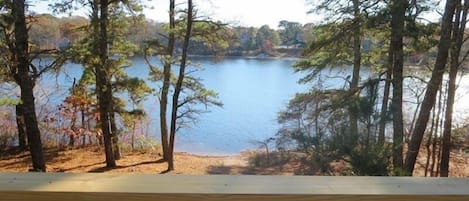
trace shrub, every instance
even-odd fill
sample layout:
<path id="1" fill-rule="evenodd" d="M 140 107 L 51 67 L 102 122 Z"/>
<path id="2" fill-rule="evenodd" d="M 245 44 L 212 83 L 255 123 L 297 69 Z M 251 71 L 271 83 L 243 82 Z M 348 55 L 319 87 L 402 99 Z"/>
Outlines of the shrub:
<path id="1" fill-rule="evenodd" d="M 371 145 L 366 148 L 359 147 L 354 149 L 350 154 L 349 162 L 352 167 L 353 174 L 363 176 L 387 176 L 389 171 L 388 163 L 390 165 L 390 153 L 389 149 L 384 146 L 375 145 Z"/>
<path id="2" fill-rule="evenodd" d="M 0 148 L 6 148 L 6 147 L 14 145 L 17 139 L 16 140 L 16 135 L 13 134 L 9 132 L 5 132 L 1 134 L 0 135 Z"/>
<path id="3" fill-rule="evenodd" d="M 161 149 L 161 147 L 157 140 L 151 137 L 147 137 L 143 135 L 138 135 L 135 139 L 134 149 L 132 150 L 131 144 L 129 143 L 121 142 L 120 146 L 123 152 L 129 152 L 133 151 L 136 152 L 153 153 L 159 153 Z"/>

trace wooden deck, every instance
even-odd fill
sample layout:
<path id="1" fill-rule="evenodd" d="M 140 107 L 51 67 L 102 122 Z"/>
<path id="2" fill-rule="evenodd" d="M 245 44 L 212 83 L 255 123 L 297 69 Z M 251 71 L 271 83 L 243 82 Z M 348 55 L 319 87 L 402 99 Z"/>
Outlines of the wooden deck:
<path id="1" fill-rule="evenodd" d="M 440 201 L 469 201 L 469 179 L 459 178 L 420 178 L 398 177 L 319 177 L 297 176 L 190 176 L 168 175 L 120 175 L 92 173 L 88 174 L 38 173 L 0 173 L 0 200 L 5 201 L 9 200 L 52 201 L 147 201 L 191 201 L 208 200 L 233 201 L 237 200 L 248 201 L 331 201 L 335 200 L 344 201 Z"/>

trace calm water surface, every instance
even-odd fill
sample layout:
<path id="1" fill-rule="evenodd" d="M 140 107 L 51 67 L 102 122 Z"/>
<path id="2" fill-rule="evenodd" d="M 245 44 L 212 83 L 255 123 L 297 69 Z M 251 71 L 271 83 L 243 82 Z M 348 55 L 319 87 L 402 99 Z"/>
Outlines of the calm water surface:
<path id="1" fill-rule="evenodd" d="M 279 126 L 276 120 L 278 112 L 284 109 L 291 98 L 298 92 L 307 91 L 310 87 L 296 83 L 304 74 L 293 73 L 292 65 L 297 61 L 293 59 L 263 59 L 229 58 L 216 62 L 209 58 L 192 59 L 194 64 L 203 68 L 203 71 L 197 71 L 194 75 L 201 78 L 207 88 L 215 90 L 219 95 L 220 101 L 224 104 L 222 108 L 214 107 L 209 108 L 210 112 L 199 115 L 198 122 L 191 127 L 181 129 L 176 137 L 176 150 L 200 154 L 219 155 L 235 154 L 247 149 L 255 149 L 258 145 L 252 142 L 262 140 L 275 136 Z M 40 90 L 49 91 L 48 97 L 40 99 L 52 105 L 60 103 L 68 93 L 68 89 L 72 86 L 73 78 L 79 79 L 82 70 L 79 64 L 68 64 L 65 69 L 66 74 L 61 74 L 57 77 L 52 75 L 46 75 L 42 81 Z M 346 77 L 351 74 L 350 68 L 333 68 L 323 72 L 322 76 L 325 81 L 321 86 L 324 88 L 344 86 Z M 159 139 L 159 105 L 154 95 L 143 102 L 143 106 L 151 120 L 151 126 L 149 130 L 149 134 Z M 465 96 L 469 90 L 469 77 L 465 76 L 461 80 L 457 98 L 455 117 L 461 119 L 461 115 L 468 114 L 469 105 L 465 104 L 469 101 L 469 96 Z M 127 69 L 128 74 L 144 79 L 148 78 L 148 66 L 141 57 L 132 58 L 133 66 Z M 370 72 L 369 68 L 364 68 L 361 73 L 362 79 L 369 76 Z M 154 88 L 160 88 L 160 83 L 146 82 Z M 416 99 L 408 95 L 405 102 Z M 410 105 L 405 110 L 412 111 L 414 106 Z M 156 60 L 153 64 L 159 64 Z M 405 84 L 411 87 L 410 83 Z"/>
<path id="2" fill-rule="evenodd" d="M 293 73 L 291 66 L 295 61 L 286 59 L 277 60 L 241 59 L 228 58 L 218 62 L 214 62 L 210 59 L 196 59 L 192 61 L 205 69 L 195 74 L 202 79 L 205 86 L 218 92 L 220 100 L 223 104 L 223 108 L 213 107 L 209 108 L 210 112 L 201 114 L 197 123 L 189 128 L 184 128 L 177 137 L 176 150 L 184 151 L 202 154 L 234 154 L 246 149 L 257 148 L 251 141 L 265 139 L 275 135 L 278 128 L 276 118 L 279 111 L 285 107 L 289 100 L 297 92 L 304 91 L 306 87 L 296 83 L 301 76 Z M 148 112 L 152 115 L 153 121 L 158 127 L 158 108 L 153 99 L 149 99 L 146 104 Z M 134 60 L 134 66 L 142 66 L 146 69 L 145 64 L 140 60 Z M 137 73 L 141 73 L 140 69 L 133 69 Z"/>
<path id="3" fill-rule="evenodd" d="M 215 90 L 219 94 L 219 98 L 224 107 L 209 107 L 210 112 L 199 115 L 197 123 L 190 127 L 181 129 L 177 136 L 176 150 L 200 154 L 222 155 L 231 154 L 236 154 L 243 150 L 257 148 L 257 145 L 252 141 L 265 139 L 274 136 L 279 126 L 276 120 L 278 112 L 282 110 L 293 96 L 298 92 L 305 91 L 307 87 L 296 82 L 303 76 L 295 74 L 291 66 L 297 61 L 293 59 L 262 59 L 228 58 L 216 62 L 209 58 L 198 58 L 191 61 L 198 66 L 203 67 L 203 71 L 197 71 L 194 75 L 201 78 L 207 88 Z M 78 64 L 66 64 L 65 73 L 57 77 L 47 74 L 41 82 L 44 89 L 55 91 L 47 97 L 50 104 L 58 104 L 67 95 L 74 78 L 79 79 L 82 70 Z M 150 134 L 158 138 L 160 136 L 159 129 L 159 106 L 157 100 L 154 96 L 150 96 L 144 101 L 143 105 L 151 120 Z M 126 70 L 132 76 L 137 76 L 143 79 L 148 79 L 148 66 L 141 57 L 132 58 L 133 66 Z M 159 88 L 161 84 L 146 82 L 154 88 Z"/>

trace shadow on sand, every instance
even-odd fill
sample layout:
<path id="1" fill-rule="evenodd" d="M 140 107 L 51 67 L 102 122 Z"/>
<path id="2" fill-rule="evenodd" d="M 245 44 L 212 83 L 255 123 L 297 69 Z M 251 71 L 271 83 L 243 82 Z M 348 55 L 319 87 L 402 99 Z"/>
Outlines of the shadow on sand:
<path id="1" fill-rule="evenodd" d="M 248 161 L 247 166 L 235 165 L 228 165 L 210 166 L 207 171 L 207 174 L 216 174 L 231 175 L 235 174 L 256 175 L 312 175 L 317 174 L 318 169 L 310 161 L 306 155 L 304 154 L 292 152 L 275 152 L 268 155 L 264 152 L 249 152 L 248 155 Z"/>

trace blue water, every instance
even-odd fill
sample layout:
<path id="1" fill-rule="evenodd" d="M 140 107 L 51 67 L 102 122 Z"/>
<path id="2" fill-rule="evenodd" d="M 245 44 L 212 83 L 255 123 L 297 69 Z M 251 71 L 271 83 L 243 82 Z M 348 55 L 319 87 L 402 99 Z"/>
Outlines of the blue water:
<path id="1" fill-rule="evenodd" d="M 280 125 L 276 121 L 278 112 L 284 109 L 291 98 L 298 92 L 304 92 L 311 89 L 312 84 L 307 86 L 298 84 L 298 80 L 306 74 L 294 73 L 292 66 L 297 60 L 293 59 L 268 59 L 226 58 L 216 62 L 210 58 L 192 58 L 193 65 L 204 69 L 195 72 L 191 75 L 202 78 L 203 85 L 219 93 L 219 100 L 223 103 L 223 107 L 209 107 L 210 112 L 199 115 L 197 123 L 179 130 L 176 141 L 176 150 L 199 154 L 221 155 L 236 154 L 247 149 L 256 149 L 259 145 L 253 142 L 274 137 Z M 74 78 L 78 80 L 82 72 L 81 65 L 68 63 L 59 75 L 44 74 L 37 88 L 36 101 L 43 101 L 39 105 L 46 105 L 53 106 L 61 103 L 68 94 Z M 320 75 L 321 84 L 317 85 L 322 89 L 347 87 L 350 80 L 351 67 L 335 67 L 325 69 Z M 148 134 L 159 139 L 159 107 L 157 99 L 154 94 L 143 101 L 143 107 L 149 116 L 150 122 Z M 148 81 L 148 67 L 142 57 L 136 57 L 132 59 L 133 65 L 125 70 L 131 75 L 145 79 L 150 86 L 156 89 L 161 88 L 161 83 L 155 83 Z M 465 75 L 461 82 L 456 104 L 456 120 L 466 116 L 469 110 L 467 102 L 469 96 L 465 96 L 469 84 Z M 409 88 L 414 90 L 423 86 L 412 84 L 410 79 L 406 79 L 404 83 L 404 98 L 405 108 L 404 112 L 407 119 L 411 119 L 415 108 L 415 97 Z M 362 68 L 360 73 L 362 82 L 372 74 L 371 68 Z M 49 112 L 50 108 L 38 108 L 39 116 L 43 116 Z M 187 71 L 193 71 L 197 68 L 191 67 Z M 156 65 L 161 64 L 157 61 L 152 62 Z"/>
<path id="2" fill-rule="evenodd" d="M 222 155 L 235 154 L 247 149 L 255 149 L 258 145 L 254 142 L 275 136 L 279 126 L 276 119 L 278 112 L 284 109 L 289 101 L 296 93 L 306 91 L 310 88 L 297 82 L 304 74 L 294 73 L 292 66 L 297 60 L 293 59 L 260 59 L 238 58 L 225 58 L 220 61 L 215 61 L 211 58 L 193 58 L 191 67 L 187 71 L 195 71 L 195 66 L 204 70 L 196 70 L 192 75 L 201 78 L 204 86 L 217 92 L 224 107 L 209 107 L 210 112 L 199 115 L 197 122 L 189 127 L 185 127 L 179 130 L 176 141 L 176 150 L 200 154 Z M 59 75 L 45 74 L 40 84 L 39 90 L 48 91 L 47 98 L 36 98 L 43 102 L 37 105 L 50 105 L 52 109 L 68 95 L 74 79 L 78 80 L 82 73 L 81 64 L 67 63 Z M 155 95 L 150 95 L 142 104 L 150 120 L 149 135 L 159 138 L 159 104 Z M 345 79 L 350 72 L 350 68 L 334 68 L 323 73 L 324 82 L 321 87 L 339 87 L 346 84 Z M 134 57 L 132 61 L 132 66 L 125 69 L 130 75 L 145 79 L 150 86 L 156 89 L 161 88 L 161 83 L 155 83 L 148 81 L 148 67 L 142 57 Z M 153 65 L 161 65 L 158 61 L 153 60 Z M 38 110 L 45 113 L 50 111 Z"/>
<path id="3" fill-rule="evenodd" d="M 297 60 L 293 59 L 260 59 L 238 58 L 225 58 L 220 61 L 215 61 L 211 58 L 193 58 L 191 67 L 187 71 L 193 71 L 198 68 L 204 69 L 195 71 L 192 75 L 201 78 L 203 83 L 206 87 L 215 91 L 219 94 L 219 100 L 223 103 L 223 107 L 209 107 L 210 112 L 199 115 L 197 123 L 179 130 L 176 141 L 176 150 L 200 154 L 222 155 L 231 154 L 236 154 L 244 150 L 257 148 L 255 141 L 263 140 L 275 136 L 279 126 L 276 119 L 279 112 L 285 108 L 288 102 L 296 93 L 306 91 L 311 88 L 297 83 L 305 74 L 294 73 L 292 66 Z M 57 105 L 67 96 L 74 79 L 79 79 L 82 73 L 81 65 L 68 63 L 59 75 L 45 74 L 40 84 L 40 89 L 52 91 L 46 99 L 48 105 Z M 149 135 L 159 138 L 159 105 L 155 95 L 150 95 L 142 104 L 150 119 Z M 346 86 L 346 78 L 350 73 L 350 68 L 332 68 L 323 72 L 322 78 L 326 81 L 320 86 L 323 88 Z M 132 61 L 132 66 L 125 69 L 130 75 L 145 79 L 150 86 L 156 89 L 160 89 L 161 83 L 148 82 L 148 67 L 142 57 L 134 57 Z M 153 64 L 161 66 L 160 62 L 153 60 Z"/>
<path id="4" fill-rule="evenodd" d="M 202 67 L 203 71 L 197 71 L 194 75 L 201 78 L 205 86 L 217 92 L 220 100 L 223 104 L 223 108 L 215 107 L 209 108 L 210 112 L 199 115 L 197 123 L 191 127 L 182 129 L 177 136 L 176 150 L 202 154 L 236 154 L 243 150 L 256 148 L 257 144 L 251 143 L 256 140 L 262 140 L 274 136 L 279 127 L 276 120 L 278 112 L 284 108 L 290 99 L 297 92 L 304 91 L 307 87 L 297 84 L 297 80 L 302 76 L 294 73 L 291 65 L 296 61 L 289 59 L 261 59 L 227 58 L 216 62 L 209 58 L 192 59 L 195 65 Z M 147 111 L 151 116 L 154 123 L 158 129 L 158 106 L 153 98 L 149 98 L 145 103 Z M 132 61 L 137 68 L 127 70 L 130 74 L 141 75 L 146 73 L 147 66 L 141 59 L 137 58 Z M 159 135 L 157 129 L 153 131 Z"/>
<path id="5" fill-rule="evenodd" d="M 295 93 L 308 90 L 306 86 L 298 84 L 297 80 L 303 76 L 294 72 L 291 66 L 297 61 L 293 59 L 258 59 L 236 58 L 225 58 L 220 61 L 215 61 L 211 58 L 195 58 L 191 60 L 193 65 L 204 69 L 196 71 L 192 75 L 201 78 L 204 86 L 217 92 L 219 96 L 219 100 L 223 103 L 223 107 L 212 107 L 208 108 L 210 112 L 199 114 L 197 123 L 179 130 L 176 141 L 176 150 L 200 154 L 222 155 L 231 154 L 236 154 L 244 150 L 258 148 L 253 141 L 265 139 L 274 136 L 279 127 L 276 120 L 278 112 L 282 110 Z M 51 106 L 59 104 L 69 93 L 68 89 L 72 86 L 74 78 L 78 80 L 82 73 L 81 65 L 68 63 L 59 75 L 45 74 L 39 85 L 42 90 L 54 91 L 47 96 L 46 102 Z M 143 103 L 143 107 L 151 120 L 149 134 L 159 139 L 159 105 L 156 97 L 151 94 Z M 142 57 L 136 57 L 132 59 L 133 65 L 125 70 L 131 75 L 145 79 L 150 86 L 158 90 L 162 83 L 153 83 L 148 80 L 148 69 L 147 65 Z M 161 64 L 157 61 L 152 61 L 156 66 Z M 191 67 L 187 71 L 194 71 L 196 67 Z"/>
<path id="6" fill-rule="evenodd" d="M 199 115 L 196 124 L 179 130 L 176 141 L 176 150 L 200 154 L 220 155 L 235 154 L 247 149 L 255 149 L 258 145 L 254 141 L 263 140 L 275 136 L 279 126 L 276 120 L 278 112 L 284 109 L 291 98 L 298 92 L 310 90 L 312 85 L 307 86 L 296 83 L 304 74 L 294 73 L 291 66 L 298 60 L 292 59 L 268 59 L 226 58 L 217 62 L 210 58 L 193 58 L 193 65 L 204 69 L 195 72 L 191 75 L 201 78 L 206 87 L 218 92 L 220 101 L 224 104 L 222 108 L 214 107 L 209 108 L 210 112 Z M 67 63 L 59 75 L 45 74 L 36 88 L 36 101 L 41 102 L 36 105 L 46 105 L 50 106 L 38 108 L 39 116 L 44 116 L 51 112 L 69 94 L 69 90 L 73 83 L 74 78 L 78 80 L 82 73 L 81 65 Z M 351 67 L 334 67 L 322 71 L 320 77 L 322 81 L 318 86 L 323 89 L 347 87 L 351 71 Z M 159 138 L 159 106 L 154 94 L 143 101 L 143 106 L 150 119 L 149 135 Z M 145 79 L 150 86 L 156 89 L 160 88 L 161 83 L 155 83 L 148 81 L 148 67 L 142 57 L 136 57 L 132 59 L 133 65 L 125 70 L 131 75 Z M 464 96 L 469 84 L 464 77 L 461 82 L 456 104 L 456 117 L 466 116 L 469 109 L 467 105 L 468 96 Z M 407 78 L 404 87 L 405 95 L 404 100 L 406 117 L 411 118 L 414 109 L 415 95 L 411 94 L 409 88 L 418 89 L 420 85 L 413 86 Z M 364 81 L 371 73 L 371 68 L 362 68 L 361 73 L 361 80 Z M 196 67 L 190 67 L 187 71 L 194 71 Z M 157 61 L 152 62 L 156 65 L 161 64 Z"/>

